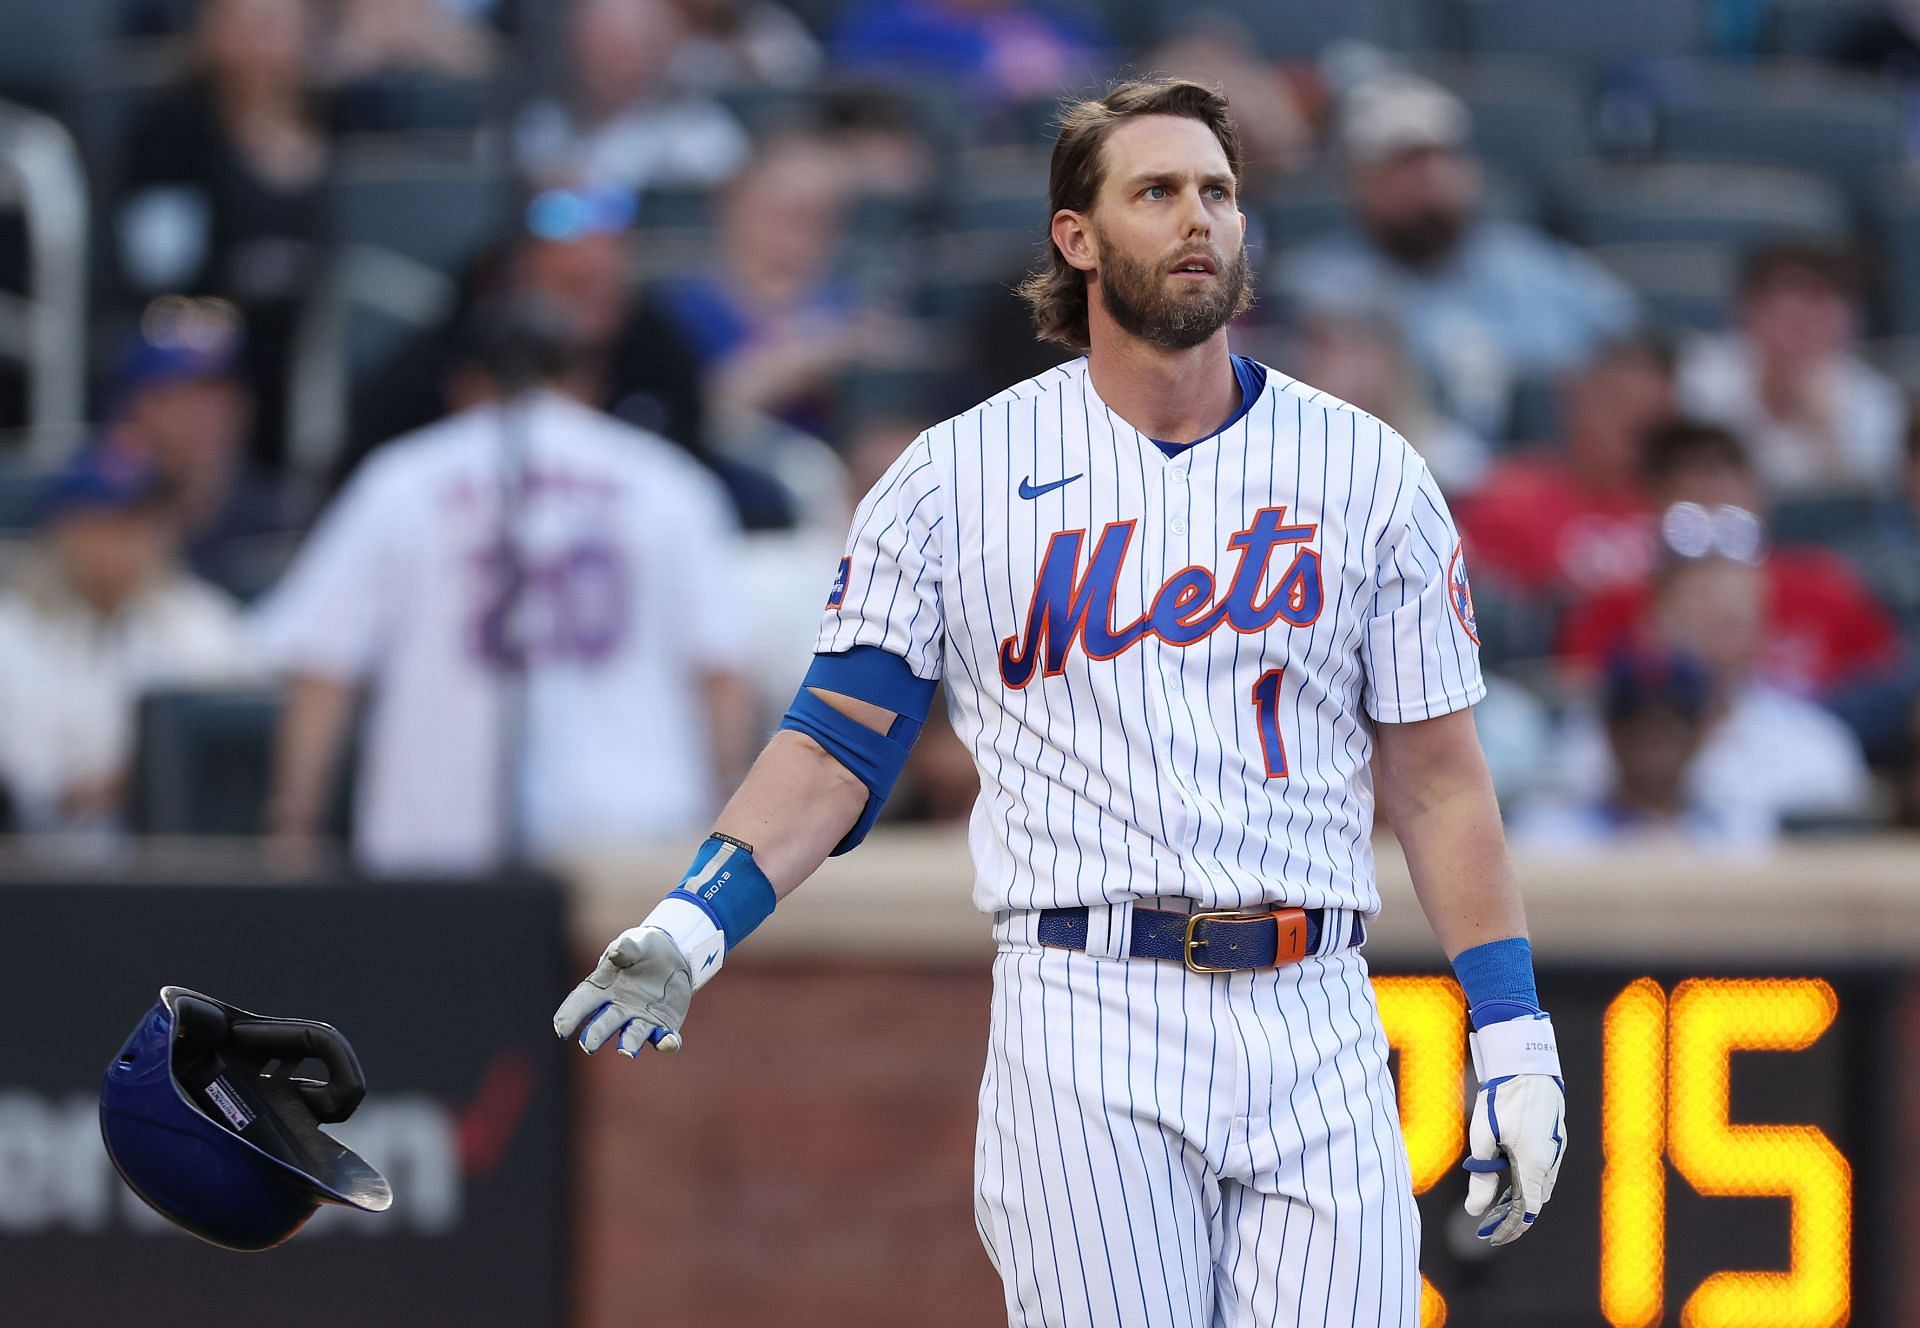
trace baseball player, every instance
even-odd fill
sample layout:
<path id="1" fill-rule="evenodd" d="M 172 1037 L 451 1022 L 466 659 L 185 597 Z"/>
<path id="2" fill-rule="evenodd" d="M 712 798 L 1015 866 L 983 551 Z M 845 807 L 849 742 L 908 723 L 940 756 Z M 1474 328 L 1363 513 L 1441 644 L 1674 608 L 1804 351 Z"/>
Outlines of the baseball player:
<path id="1" fill-rule="evenodd" d="M 261 652 L 290 678 L 276 765 L 272 828 L 292 848 L 320 828 L 357 696 L 370 698 L 355 805 L 354 853 L 361 868 L 381 876 L 475 872 L 653 840 L 705 824 L 718 800 L 717 768 L 743 765 L 730 740 L 746 689 L 733 670 L 744 636 L 729 597 L 738 532 L 722 486 L 677 446 L 582 405 L 578 371 L 582 349 L 568 322 L 543 305 L 485 308 L 476 319 L 467 388 L 478 399 L 468 408 L 378 450 L 342 492 L 256 619 Z"/>
<path id="2" fill-rule="evenodd" d="M 1563 1084 L 1470 708 L 1482 695 L 1471 593 L 1452 520 L 1421 459 L 1377 420 L 1228 350 L 1226 324 L 1249 300 L 1237 137 L 1223 97 L 1192 82 L 1129 82 L 1068 110 L 1052 157 L 1050 257 L 1023 287 L 1043 335 L 1089 352 L 922 434 L 858 508 L 806 678 L 792 709 L 674 891 L 641 924 L 618 937 L 554 1019 L 587 1050 L 677 1049 L 692 993 L 824 858 L 860 842 L 944 678 L 954 728 L 975 755 L 983 787 L 970 824 L 978 907 L 992 915 L 998 950 L 975 1162 L 977 1223 L 1014 1325 L 1417 1324 L 1419 1230 L 1384 1042 L 1361 948 L 1377 907 L 1370 843 L 1376 789 L 1406 851 L 1420 899 L 1470 1001 L 1477 1074 L 1467 1207 L 1495 1245 L 1521 1236 L 1551 1194 L 1564 1150 Z"/>

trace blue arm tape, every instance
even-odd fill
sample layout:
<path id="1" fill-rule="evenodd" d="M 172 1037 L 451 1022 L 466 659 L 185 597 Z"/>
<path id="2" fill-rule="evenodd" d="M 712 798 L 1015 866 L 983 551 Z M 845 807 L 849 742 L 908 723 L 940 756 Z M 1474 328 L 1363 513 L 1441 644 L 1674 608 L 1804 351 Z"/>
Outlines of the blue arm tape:
<path id="1" fill-rule="evenodd" d="M 1540 1013 L 1530 943 L 1525 937 L 1512 937 L 1483 944 L 1461 952 L 1453 961 L 1454 972 L 1466 997 L 1475 1029 L 1509 1019 Z"/>
<path id="2" fill-rule="evenodd" d="M 776 894 L 746 845 L 715 835 L 704 841 L 677 889 L 703 910 L 722 932 L 728 953 L 771 915 L 776 905 Z"/>
<path id="3" fill-rule="evenodd" d="M 937 682 L 915 676 L 903 658 L 879 647 L 856 646 L 841 653 L 816 654 L 802 685 L 813 687 L 866 701 L 923 724 L 929 712 Z"/>
<path id="4" fill-rule="evenodd" d="M 906 715 L 897 716 L 888 734 L 878 733 L 821 700 L 803 685 L 779 726 L 808 735 L 863 783 L 870 794 L 858 821 L 832 852 L 838 856 L 858 845 L 874 824 L 922 726 Z"/>
<path id="5" fill-rule="evenodd" d="M 937 682 L 917 677 L 902 657 L 876 646 L 855 646 L 843 652 L 817 654 L 793 703 L 780 725 L 809 735 L 862 781 L 870 794 L 860 820 L 832 852 L 842 855 L 863 840 L 880 813 L 929 712 Z M 812 694 L 808 688 L 818 688 L 881 706 L 897 715 L 887 734 L 880 734 L 847 717 Z"/>

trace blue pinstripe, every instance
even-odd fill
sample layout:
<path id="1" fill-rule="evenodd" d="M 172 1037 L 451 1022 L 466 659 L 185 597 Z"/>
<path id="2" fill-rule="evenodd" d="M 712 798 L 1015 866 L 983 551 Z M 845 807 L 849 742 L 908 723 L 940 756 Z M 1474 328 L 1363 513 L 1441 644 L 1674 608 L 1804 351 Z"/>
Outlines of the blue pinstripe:
<path id="1" fill-rule="evenodd" d="M 1160 1084 L 1162 1072 L 1161 1050 L 1164 1045 L 1160 1032 L 1161 1018 L 1160 985 L 1164 966 L 1153 964 L 1154 1006 L 1153 1070 L 1152 1081 Z M 1173 1141 L 1163 1127 L 1161 1137 L 1166 1158 L 1170 1205 L 1182 1190 L 1181 1182 L 1176 1179 Z M 1202 1263 L 1198 1256 L 1197 1241 L 1188 1242 L 1186 1224 L 1182 1223 L 1175 1228 L 1182 1259 L 1196 1270 Z M 1189 1322 L 1199 1328 L 1194 1307 L 1189 1304 Z M 1185 1024 L 1182 1020 L 1182 1051 L 1184 1059 L 1186 1044 Z M 1180 1120 L 1184 1123 L 1184 1092 Z M 1184 1152 L 1180 1174 L 1185 1175 Z M 1129 1044 L 1131 1063 L 1131 1041 Z"/>
<path id="2" fill-rule="evenodd" d="M 994 962 L 995 997 L 994 1020 L 999 1035 L 990 1039 L 989 1060 L 998 1057 L 1002 1071 L 996 1090 L 996 1110 L 992 1116 L 982 1115 L 979 1134 L 983 1142 L 991 1141 L 999 1166 L 999 1182 L 995 1195 L 1003 1229 L 1006 1233 L 1007 1267 L 1000 1267 L 997 1257 L 994 1262 L 1004 1278 L 1012 1309 L 1024 1320 L 1026 1312 L 1026 1288 L 1020 1275 L 1019 1242 L 1014 1238 L 1005 1203 L 1007 1191 L 1005 1140 L 990 1128 L 992 1122 L 1015 1120 L 1017 1108 L 1012 1092 L 1007 1048 L 1010 1040 L 1006 1033 L 1009 1002 L 1000 998 L 1007 985 L 1006 972 L 1013 958 L 1003 953 Z M 1031 1221 L 1031 1207 L 1025 1196 L 1024 1173 L 1016 1163 L 1015 1175 L 1021 1190 L 1020 1208 L 1026 1231 L 1026 1247 L 1030 1252 L 1035 1248 Z M 1003 1090 L 1006 1095 L 1004 1106 L 998 1096 Z"/>
<path id="3" fill-rule="evenodd" d="M 1065 1186 L 1069 1203 L 1069 1216 L 1080 1236 L 1077 1246 L 1083 1269 L 1092 1243 L 1089 1236 L 1098 1241 L 1101 1260 L 1106 1269 L 1108 1293 L 1116 1317 L 1120 1314 L 1123 1303 L 1099 1192 L 1101 1169 L 1094 1164 L 1088 1120 L 1095 1115 L 1105 1122 L 1109 1116 L 1105 1096 L 1097 1096 L 1091 1105 L 1082 1094 L 1082 1076 L 1073 1049 L 1078 1043 L 1078 1003 L 1073 978 L 1076 967 L 1089 962 L 1083 955 L 1064 953 L 1057 955 L 1063 971 L 1061 982 L 1067 997 L 1066 1045 L 1059 1056 L 1048 1056 L 1049 1094 L 1058 1105 L 1059 1098 L 1051 1083 L 1052 1065 L 1057 1058 L 1069 1065 L 1068 1088 L 1072 1101 L 1072 1118 L 1079 1128 L 1091 1211 L 1085 1225 L 1080 1222 L 1073 1201 L 1073 1185 L 1070 1178 Z M 1036 964 L 1036 980 L 1041 990 L 1042 1021 L 1052 1030 L 1058 1021 L 1045 1015 L 1048 987 L 1042 967 Z M 1065 1168 L 1068 1143 L 1066 1133 L 1062 1130 L 1055 1112 L 1056 1148 Z M 1105 1318 L 1093 1308 L 1093 1284 L 1089 1278 L 1085 1291 L 1090 1324 L 1100 1324 Z"/>
<path id="4" fill-rule="evenodd" d="M 1383 1106 L 1392 1100 L 1392 1082 L 1387 1079 L 1385 1096 L 1380 1093 L 1381 1081 L 1386 1078 L 1384 1061 L 1376 1075 L 1372 1060 L 1377 1049 L 1378 1023 L 1377 1013 L 1369 1003 L 1367 1019 L 1354 1009 L 1354 970 L 1342 973 L 1347 1012 L 1360 1036 L 1360 1063 L 1362 1101 L 1374 1101 L 1377 1109 L 1369 1114 L 1369 1131 L 1384 1189 L 1395 1201 L 1395 1214 L 1399 1249 L 1411 1243 L 1405 1221 L 1405 1209 L 1410 1200 L 1411 1178 L 1400 1179 L 1399 1168 L 1388 1165 L 1399 1151 L 1391 1129 L 1388 1141 L 1383 1145 L 1380 1134 Z M 1376 1291 L 1376 1304 L 1383 1316 L 1388 1302 L 1385 1257 L 1377 1261 L 1379 1281 Z M 1380 1213 L 1382 1248 L 1393 1248 L 1397 1242 L 1390 1240 L 1386 1228 L 1386 1213 Z M 1358 1319 L 1357 1282 L 1354 1319 Z"/>
<path id="5" fill-rule="evenodd" d="M 1016 993 L 1014 1001 L 1020 1012 L 1020 1031 L 1018 1045 L 1031 1049 L 1038 1046 L 1043 1065 L 1048 1067 L 1044 1077 L 1050 1095 L 1054 1084 L 1050 1072 L 1051 1056 L 1046 1036 L 1044 1007 L 1042 1013 L 1040 1038 L 1036 1042 L 1026 1034 L 1025 978 L 1016 957 L 1011 967 Z M 1053 1256 L 1049 1266 L 1053 1275 L 1054 1293 L 1050 1306 L 1064 1310 L 1067 1300 L 1063 1275 L 1067 1270 L 1058 1248 L 1060 1229 L 1053 1220 L 1048 1184 L 1040 1185 L 1043 1212 L 1049 1245 Z M 1023 1076 L 1026 1085 L 1030 1138 L 1037 1139 L 1039 1135 L 1039 1116 L 1033 1100 L 1034 1082 L 1031 1073 Z M 1068 1226 L 1067 1235 L 1074 1241 L 1072 1247 L 1079 1272 L 1079 1282 L 1084 1294 L 1085 1272 L 1077 1241 L 1077 1226 Z M 1057 1106 L 1053 1111 L 1056 1145 L 1058 1141 Z M 1044 1173 L 1043 1159 L 1034 1157 L 1036 1168 Z M 1064 1174 L 1064 1149 L 1059 1151 Z M 1035 956 L 1036 975 L 1039 967 L 1039 957 Z M 1071 1206 L 1071 1191 L 1066 1197 Z"/>

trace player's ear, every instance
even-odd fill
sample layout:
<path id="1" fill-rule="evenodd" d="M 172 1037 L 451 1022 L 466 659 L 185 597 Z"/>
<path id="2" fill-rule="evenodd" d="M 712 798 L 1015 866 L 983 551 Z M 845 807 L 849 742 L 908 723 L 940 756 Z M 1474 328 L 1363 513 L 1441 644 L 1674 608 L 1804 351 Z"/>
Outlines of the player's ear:
<path id="1" fill-rule="evenodd" d="M 1053 216 L 1050 231 L 1052 241 L 1067 263 L 1078 271 L 1091 272 L 1097 268 L 1098 248 L 1092 229 L 1081 214 L 1063 208 Z"/>

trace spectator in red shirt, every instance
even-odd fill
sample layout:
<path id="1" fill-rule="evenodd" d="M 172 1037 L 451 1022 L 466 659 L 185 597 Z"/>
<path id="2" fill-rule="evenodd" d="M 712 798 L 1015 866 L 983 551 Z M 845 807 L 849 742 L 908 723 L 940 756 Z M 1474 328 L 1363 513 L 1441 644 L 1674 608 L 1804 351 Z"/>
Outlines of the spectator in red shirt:
<path id="1" fill-rule="evenodd" d="M 1772 684 L 1797 693 L 1827 696 L 1850 684 L 1892 670 L 1901 658 L 1899 634 L 1890 616 L 1872 597 L 1851 564 L 1833 550 L 1811 545 L 1766 546 L 1764 492 L 1738 439 L 1716 426 L 1682 422 L 1661 431 L 1648 445 L 1647 492 L 1666 514 L 1662 532 L 1668 543 L 1693 541 L 1712 551 L 1760 566 L 1763 572 L 1765 627 L 1757 672 Z M 1561 622 L 1556 653 L 1563 662 L 1583 672 L 1647 635 L 1653 589 L 1650 576 L 1634 584 L 1607 589 L 1571 606 Z"/>
<path id="2" fill-rule="evenodd" d="M 1649 341 L 1629 339 L 1606 348 L 1566 384 L 1563 401 L 1564 435 L 1561 444 L 1499 461 L 1477 491 L 1456 501 L 1455 509 L 1471 555 L 1477 585 L 1531 600 L 1567 600 L 1643 581 L 1651 569 L 1654 552 L 1649 503 L 1641 484 L 1645 439 L 1672 415 L 1672 364 L 1662 348 Z"/>

